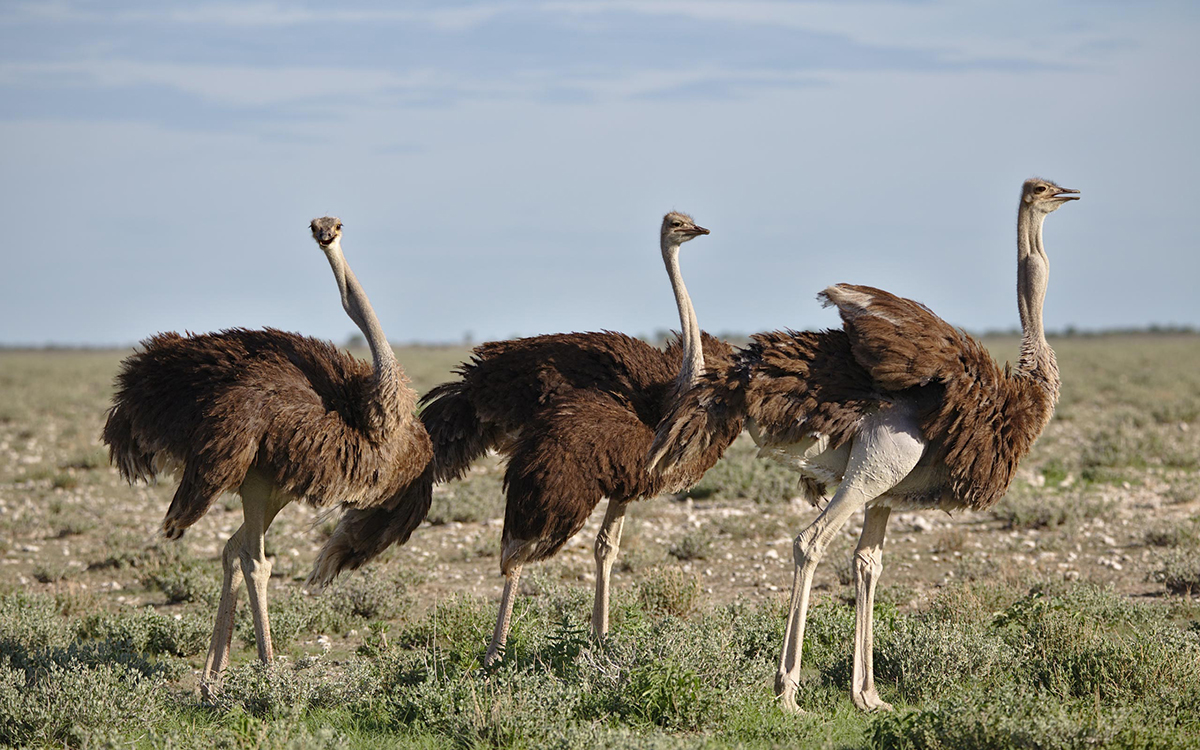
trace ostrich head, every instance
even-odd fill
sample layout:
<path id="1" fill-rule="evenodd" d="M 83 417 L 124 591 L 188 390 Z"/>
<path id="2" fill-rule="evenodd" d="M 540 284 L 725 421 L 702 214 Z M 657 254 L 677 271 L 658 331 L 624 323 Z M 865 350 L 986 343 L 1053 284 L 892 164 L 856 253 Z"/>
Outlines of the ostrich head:
<path id="1" fill-rule="evenodd" d="M 336 244 L 340 244 L 340 240 L 342 232 L 342 221 L 336 217 L 327 216 L 312 220 L 310 227 L 314 239 L 323 250 L 328 251 Z"/>
<path id="2" fill-rule="evenodd" d="M 1027 206 L 1037 213 L 1047 214 L 1056 210 L 1068 201 L 1079 199 L 1078 190 L 1063 188 L 1048 180 L 1037 178 L 1032 178 L 1024 182 L 1022 193 L 1022 205 Z"/>
<path id="3" fill-rule="evenodd" d="M 672 211 L 664 216 L 661 231 L 662 242 L 664 247 L 682 244 L 698 236 L 710 234 L 709 230 L 697 225 L 691 217 L 686 214 Z"/>

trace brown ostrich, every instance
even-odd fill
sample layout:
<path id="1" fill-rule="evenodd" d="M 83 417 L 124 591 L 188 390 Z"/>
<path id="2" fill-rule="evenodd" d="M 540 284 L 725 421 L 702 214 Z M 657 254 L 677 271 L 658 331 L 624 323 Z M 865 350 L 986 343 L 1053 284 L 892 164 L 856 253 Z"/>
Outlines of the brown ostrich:
<path id="1" fill-rule="evenodd" d="M 517 585 L 524 564 L 550 558 L 581 528 L 602 497 L 610 498 L 595 545 L 597 574 L 592 626 L 598 638 L 608 630 L 609 576 L 618 551 L 626 505 L 636 499 L 682 490 L 697 481 L 741 430 L 740 419 L 729 420 L 722 435 L 713 435 L 709 445 L 663 472 L 647 472 L 646 456 L 672 393 L 691 388 L 706 366 L 729 367 L 732 347 L 700 331 L 678 268 L 681 244 L 708 232 L 686 215 L 673 212 L 664 217 L 660 236 L 661 252 L 674 290 L 681 323 L 681 341 L 662 351 L 636 339 L 613 332 L 558 334 L 484 344 L 476 348 L 471 361 L 459 366 L 460 379 L 440 385 L 424 396 L 422 419 L 433 441 L 434 457 L 426 471 L 392 507 L 348 512 L 318 557 L 310 582 L 323 585 L 344 570 L 357 568 L 393 543 L 404 543 L 428 511 L 433 483 L 461 477 L 474 461 L 493 448 L 509 458 L 505 478 L 507 501 L 502 539 L 501 570 L 506 580 L 495 632 L 484 661 L 489 665 L 503 654 Z"/>
<path id="2" fill-rule="evenodd" d="M 875 690 L 872 662 L 872 614 L 875 585 L 882 570 L 882 548 L 887 520 L 892 509 L 986 509 L 1006 492 L 1016 467 L 1051 418 L 1060 383 L 1055 357 L 1043 334 L 1042 311 L 1049 266 L 1041 239 L 1044 217 L 1078 195 L 1047 180 L 1031 179 L 1023 185 L 1018 216 L 1018 305 L 1024 335 L 1017 367 L 1000 369 L 980 342 L 944 322 L 921 304 L 870 287 L 841 284 L 827 288 L 819 297 L 839 309 L 844 329 L 815 333 L 777 332 L 758 334 L 728 368 L 710 370 L 695 388 L 681 395 L 657 434 L 649 463 L 660 469 L 691 462 L 713 442 L 727 440 L 728 424 L 745 418 L 761 454 L 800 472 L 807 497 L 815 505 L 836 487 L 822 513 L 794 539 L 795 575 L 785 639 L 775 690 L 785 710 L 800 711 L 795 701 L 807 608 L 814 570 L 832 537 L 855 512 L 865 507 L 863 530 L 854 555 L 857 599 L 852 698 L 861 710 L 890 709 Z"/>
<path id="3" fill-rule="evenodd" d="M 373 366 L 347 355 L 326 342 L 269 328 L 262 330 L 233 329 L 211 334 L 185 336 L 161 332 L 142 343 L 142 350 L 125 359 L 116 380 L 117 391 L 102 436 L 110 449 L 110 457 L 127 481 L 152 480 L 163 470 L 175 470 L 181 481 L 161 527 L 168 538 L 177 539 L 225 492 L 236 492 L 242 497 L 244 522 L 223 550 L 223 587 L 202 683 L 206 693 L 228 662 L 237 592 L 244 574 L 248 585 L 259 658 L 266 663 L 273 658 L 266 598 L 271 564 L 264 552 L 264 534 L 279 510 L 294 499 L 322 508 L 339 502 L 358 509 L 379 505 L 418 476 L 433 453 L 427 433 L 413 414 L 415 398 L 361 286 L 345 262 L 340 244 L 342 224 L 336 217 L 324 217 L 311 222 L 312 235 L 328 259 L 338 283 L 344 309 L 365 335 L 373 355 Z"/>

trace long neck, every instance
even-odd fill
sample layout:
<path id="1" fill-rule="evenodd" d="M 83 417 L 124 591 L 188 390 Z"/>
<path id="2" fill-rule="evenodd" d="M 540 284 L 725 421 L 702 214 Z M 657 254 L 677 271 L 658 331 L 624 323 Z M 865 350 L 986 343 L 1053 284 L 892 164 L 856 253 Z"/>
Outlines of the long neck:
<path id="1" fill-rule="evenodd" d="M 679 313 L 683 348 L 681 367 L 676 382 L 676 390 L 681 393 L 691 388 L 704 372 L 704 361 L 700 329 L 690 299 L 683 281 L 679 265 L 680 244 L 669 244 L 664 240 L 662 246 L 663 259 L 672 285 Z"/>
<path id="2" fill-rule="evenodd" d="M 1060 382 L 1055 355 L 1045 338 L 1043 323 L 1043 306 L 1049 273 L 1049 266 L 1042 239 L 1042 227 L 1046 214 L 1034 211 L 1023 203 L 1018 216 L 1018 278 L 1017 282 L 1018 304 L 1023 334 L 1018 371 L 1044 382 L 1057 393 Z"/>
<path id="3" fill-rule="evenodd" d="M 383 415 L 398 411 L 396 403 L 400 394 L 402 378 L 393 352 L 365 292 L 352 271 L 346 263 L 339 242 L 331 246 L 328 258 L 339 288 L 344 309 L 366 338 L 372 354 L 374 378 L 378 403 L 383 409 Z"/>

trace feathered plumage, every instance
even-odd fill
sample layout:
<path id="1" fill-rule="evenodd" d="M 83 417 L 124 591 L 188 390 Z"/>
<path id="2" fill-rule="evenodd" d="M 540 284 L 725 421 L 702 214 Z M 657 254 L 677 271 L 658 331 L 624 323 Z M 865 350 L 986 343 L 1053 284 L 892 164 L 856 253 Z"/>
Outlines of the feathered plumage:
<path id="1" fill-rule="evenodd" d="M 1024 184 L 1018 216 L 1018 304 L 1024 335 L 1018 365 L 1001 369 L 979 342 L 940 319 L 922 304 L 871 287 L 840 284 L 827 288 L 819 298 L 838 309 L 844 328 L 808 334 L 789 331 L 757 334 L 726 369 L 710 368 L 690 390 L 681 390 L 658 429 L 650 457 L 651 465 L 664 469 L 693 458 L 739 419 L 746 419 L 761 455 L 778 459 L 800 472 L 806 496 L 816 505 L 835 483 L 838 488 L 820 515 L 795 540 L 796 569 L 790 612 L 775 688 L 784 708 L 795 710 L 805 619 L 814 568 L 836 531 L 860 508 L 867 508 L 856 556 L 857 606 L 852 696 L 857 706 L 870 710 L 890 707 L 880 699 L 873 684 L 871 614 L 874 586 L 882 567 L 882 546 L 889 513 L 893 507 L 987 508 L 1004 496 L 1017 466 L 1049 421 L 1058 396 L 1059 378 L 1055 358 L 1043 335 L 1042 310 L 1049 266 L 1041 240 L 1044 217 L 1077 195 L 1048 181 L 1033 179 Z"/>
<path id="2" fill-rule="evenodd" d="M 458 371 L 460 378 L 437 387 L 424 397 L 422 420 L 433 442 L 434 459 L 422 476 L 385 508 L 349 511 L 319 555 L 310 581 L 324 584 L 343 570 L 357 568 L 393 543 L 404 543 L 429 509 L 433 482 L 457 478 L 489 448 L 508 457 L 505 479 L 506 505 L 500 565 L 506 581 L 497 627 L 485 661 L 492 662 L 503 649 L 521 565 L 550 557 L 581 528 L 603 496 L 610 500 L 597 542 L 597 588 L 592 627 L 599 636 L 607 631 L 608 578 L 619 540 L 626 502 L 688 487 L 713 465 L 741 430 L 741 421 L 730 421 L 725 431 L 711 435 L 707 446 L 665 471 L 647 471 L 646 455 L 671 395 L 690 388 L 705 367 L 726 368 L 731 362 L 732 348 L 701 332 L 679 273 L 678 253 L 682 243 L 707 232 L 682 213 L 666 214 L 660 233 L 661 253 L 675 292 L 682 327 L 680 340 L 664 352 L 623 334 L 609 332 L 560 334 L 483 344 Z"/>
<path id="3" fill-rule="evenodd" d="M 664 352 L 632 337 L 612 332 L 558 334 L 487 343 L 476 348 L 470 361 L 458 367 L 459 379 L 438 386 L 422 397 L 421 420 L 432 441 L 433 457 L 427 470 L 387 507 L 348 511 L 319 555 L 312 581 L 326 584 L 342 571 L 356 569 L 395 543 L 404 543 L 428 511 L 433 483 L 458 479 L 488 450 L 497 450 L 509 459 L 505 477 L 506 503 L 504 540 L 538 540 L 522 561 L 539 561 L 554 554 L 583 525 L 602 497 L 625 501 L 679 491 L 695 483 L 741 431 L 741 419 L 734 420 L 701 451 L 665 475 L 646 471 L 646 456 L 681 364 L 683 354 L 677 340 Z M 703 348 L 706 366 L 725 370 L 732 362 L 732 347 L 704 333 Z"/>
<path id="4" fill-rule="evenodd" d="M 372 366 L 322 341 L 269 328 L 261 330 L 236 329 L 187 337 L 171 332 L 154 335 L 122 363 L 112 407 L 102 435 L 113 462 L 128 481 L 151 480 L 165 467 L 178 467 L 180 483 L 162 527 L 169 538 L 176 538 L 201 517 L 223 492 L 236 492 L 252 465 L 288 496 L 321 508 L 340 503 L 362 508 L 380 504 L 420 474 L 432 453 L 427 435 L 411 414 L 416 396 L 407 387 L 385 404 L 380 404 Z"/>
<path id="5" fill-rule="evenodd" d="M 310 231 L 329 261 L 341 293 L 343 308 L 366 335 L 373 357 L 372 365 L 359 361 L 325 342 L 277 330 L 232 329 L 205 335 L 156 334 L 122 363 L 103 436 L 113 462 L 127 481 L 151 480 L 168 467 L 179 474 L 179 486 L 162 525 L 167 538 L 176 539 L 203 515 L 222 492 L 239 492 L 243 501 L 244 523 L 228 542 L 222 556 L 224 577 L 221 598 L 201 688 L 206 692 L 228 661 L 237 591 L 243 577 L 247 578 L 259 656 L 264 662 L 273 658 L 265 595 L 271 566 L 264 549 L 264 534 L 282 505 L 297 499 L 322 508 L 339 502 L 360 509 L 383 504 L 420 474 L 433 454 L 427 433 L 412 413 L 415 401 L 362 288 L 344 260 L 340 244 L 342 224 L 335 216 L 313 220 Z"/>
<path id="6" fill-rule="evenodd" d="M 661 427 L 652 453 L 667 467 L 705 446 L 713 429 L 723 435 L 732 421 L 749 418 L 758 444 L 764 449 L 798 443 L 815 435 L 827 437 L 833 449 L 852 439 L 865 416 L 901 399 L 917 405 L 929 463 L 945 465 L 945 482 L 904 499 L 915 505 L 981 510 L 991 506 L 1005 494 L 1018 464 L 1050 419 L 1057 396 L 1057 373 L 1049 378 L 998 366 L 981 342 L 948 324 L 919 303 L 871 287 L 843 284 L 827 288 L 818 298 L 840 310 L 845 329 L 816 332 L 777 331 L 752 335 L 750 344 L 737 352 L 729 369 L 709 369 L 696 387 L 673 403 Z M 810 476 L 804 486 L 808 499 L 815 504 L 826 495 L 826 482 Z"/>

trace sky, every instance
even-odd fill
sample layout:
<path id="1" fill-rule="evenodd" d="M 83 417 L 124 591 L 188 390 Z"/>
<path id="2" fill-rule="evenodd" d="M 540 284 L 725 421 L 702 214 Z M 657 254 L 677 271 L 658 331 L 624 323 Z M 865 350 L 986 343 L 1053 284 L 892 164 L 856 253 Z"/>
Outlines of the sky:
<path id="1" fill-rule="evenodd" d="M 0 213 L 4 229 L 0 286 L 0 345 L 129 345 L 157 331 L 272 326 L 343 342 L 356 330 L 341 309 L 333 276 L 307 229 L 310 218 L 333 213 L 344 220 L 344 250 L 392 342 L 461 342 L 562 331 L 607 329 L 648 336 L 680 325 L 658 247 L 658 226 L 667 210 L 686 210 L 713 233 L 683 246 L 683 272 L 702 328 L 725 333 L 837 325 L 814 295 L 832 282 L 868 283 L 923 302 L 951 323 L 976 331 L 1015 328 L 1015 214 L 1021 181 L 1036 174 L 1082 191 L 1082 198 L 1047 218 L 1044 238 L 1052 269 L 1044 319 L 1049 330 L 1200 324 L 1200 147 L 1200 4 L 1192 2 L 1043 1 L 759 2 L 650 0 L 362 3 L 5 1 L 0 4 Z"/>

